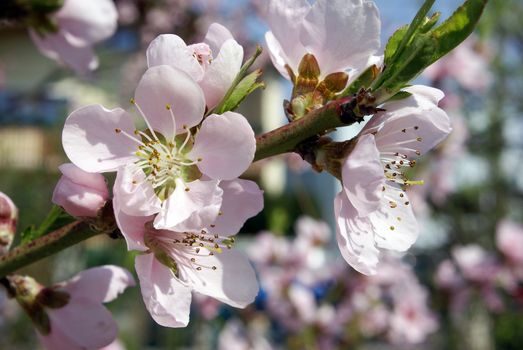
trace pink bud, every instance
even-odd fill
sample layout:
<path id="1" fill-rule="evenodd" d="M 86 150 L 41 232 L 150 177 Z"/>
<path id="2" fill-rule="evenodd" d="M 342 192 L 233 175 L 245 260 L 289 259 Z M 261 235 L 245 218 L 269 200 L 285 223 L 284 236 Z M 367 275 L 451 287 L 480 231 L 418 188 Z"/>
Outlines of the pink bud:
<path id="1" fill-rule="evenodd" d="M 12 201 L 8 196 L 1 192 L 0 193 L 0 255 L 7 253 L 15 235 L 16 231 L 16 227 L 18 219 L 18 210 Z"/>
<path id="2" fill-rule="evenodd" d="M 53 195 L 52 202 L 63 207 L 71 215 L 79 217 L 96 217 L 98 210 L 102 208 L 109 196 L 107 185 L 103 176 L 97 173 L 89 173 L 84 171 L 69 162 L 60 166 L 59 168 L 63 175 L 58 182 L 55 188 Z"/>

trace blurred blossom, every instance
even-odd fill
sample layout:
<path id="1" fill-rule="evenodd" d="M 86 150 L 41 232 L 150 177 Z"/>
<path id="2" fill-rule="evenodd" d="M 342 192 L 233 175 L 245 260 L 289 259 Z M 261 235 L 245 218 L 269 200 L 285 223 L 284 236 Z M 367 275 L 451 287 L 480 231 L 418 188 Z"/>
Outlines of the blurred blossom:
<path id="1" fill-rule="evenodd" d="M 471 91 L 484 91 L 490 84 L 492 80 L 492 76 L 488 66 L 489 62 L 489 58 L 487 54 L 475 37 L 471 37 L 466 40 L 454 50 L 438 61 L 426 69 L 423 74 L 430 79 L 435 81 L 439 81 L 445 78 L 450 78 L 455 79 L 465 88 Z"/>
<path id="2" fill-rule="evenodd" d="M 53 193 L 52 202 L 63 207 L 67 213 L 73 216 L 82 217 L 96 217 L 99 210 L 103 207 L 109 196 L 108 188 L 104 176 L 97 173 L 89 173 L 82 170 L 71 163 L 61 164 L 59 168 L 63 175 L 58 182 Z"/>
<path id="3" fill-rule="evenodd" d="M 498 225 L 496 235 L 496 244 L 498 249 L 506 256 L 509 261 L 523 270 L 523 225 L 504 219 Z"/>
<path id="4" fill-rule="evenodd" d="M 118 22 L 123 25 L 128 25 L 132 24 L 138 20 L 139 16 L 139 11 L 135 0 L 117 0 L 116 5 L 117 10 L 118 14 Z"/>
<path id="5" fill-rule="evenodd" d="M 58 27 L 57 33 L 45 32 L 39 29 L 30 29 L 30 36 L 42 54 L 54 60 L 61 62 L 70 67 L 80 74 L 85 74 L 98 67 L 98 60 L 93 50 L 94 44 L 102 41 L 113 35 L 116 29 L 118 15 L 113 0 L 65 0 L 63 7 L 52 16 Z"/>
<path id="6" fill-rule="evenodd" d="M 16 206 L 8 196 L 2 192 L 0 192 L 0 256 L 7 253 L 12 243 L 15 236 L 18 220 L 18 210 Z"/>
<path id="7" fill-rule="evenodd" d="M 231 319 L 226 323 L 219 336 L 218 343 L 218 350 L 269 350 L 273 349 L 270 343 L 255 329 L 246 328 L 239 320 Z"/>
<path id="8" fill-rule="evenodd" d="M 383 267 L 375 276 L 365 277 L 351 269 L 340 259 L 332 260 L 328 250 L 330 231 L 325 223 L 303 216 L 295 224 L 296 238 L 291 240 L 265 232 L 257 237 L 249 248 L 249 255 L 255 264 L 264 294 L 261 306 L 277 329 L 285 334 L 287 339 L 299 347 L 310 347 L 322 349 L 332 349 L 343 348 L 343 344 L 350 344 L 361 337 L 370 338 L 376 337 L 391 342 L 401 344 L 412 344 L 421 342 L 437 329 L 437 321 L 433 313 L 428 308 L 427 290 L 420 284 L 411 268 L 396 258 L 385 254 Z M 308 340 L 314 343 L 303 343 L 302 333 L 305 329 L 310 330 L 314 336 Z M 311 263 L 311 256 L 322 255 L 320 260 Z"/>

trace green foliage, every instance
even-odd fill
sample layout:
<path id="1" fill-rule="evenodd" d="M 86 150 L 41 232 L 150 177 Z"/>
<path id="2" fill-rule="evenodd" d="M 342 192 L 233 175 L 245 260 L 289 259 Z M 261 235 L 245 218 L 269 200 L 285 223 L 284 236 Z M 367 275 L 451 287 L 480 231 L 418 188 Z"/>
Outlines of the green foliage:
<path id="1" fill-rule="evenodd" d="M 20 244 L 22 245 L 32 241 L 54 230 L 64 226 L 74 221 L 75 218 L 66 213 L 61 207 L 54 205 L 51 209 L 49 213 L 42 223 L 37 228 L 33 225 L 29 226 L 21 232 L 21 237 Z"/>
<path id="2" fill-rule="evenodd" d="M 258 69 L 243 78 L 234 89 L 227 99 L 220 105 L 220 109 L 216 110 L 216 113 L 221 114 L 227 111 L 231 111 L 236 109 L 239 105 L 246 97 L 257 89 L 265 87 L 264 83 L 257 80 L 262 75 L 262 71 Z"/>
<path id="3" fill-rule="evenodd" d="M 439 17 L 438 13 L 429 18 L 425 17 L 434 1 L 427 0 L 407 29 L 403 27 L 396 31 L 390 39 L 385 50 L 385 68 L 382 74 L 374 83 L 372 87 L 379 95 L 392 96 L 418 75 L 426 68 L 452 50 L 467 38 L 473 31 L 479 19 L 488 0 L 468 0 L 453 13 L 445 22 L 434 28 Z"/>
<path id="4" fill-rule="evenodd" d="M 222 100 L 214 109 L 210 110 L 207 114 L 215 113 L 219 114 L 236 109 L 241 102 L 251 93 L 260 87 L 264 87 L 264 83 L 258 82 L 258 78 L 262 75 L 262 70 L 257 70 L 247 75 L 247 72 L 262 52 L 262 48 L 258 45 L 255 52 L 244 64 L 235 79 L 231 85 L 231 86 Z"/>

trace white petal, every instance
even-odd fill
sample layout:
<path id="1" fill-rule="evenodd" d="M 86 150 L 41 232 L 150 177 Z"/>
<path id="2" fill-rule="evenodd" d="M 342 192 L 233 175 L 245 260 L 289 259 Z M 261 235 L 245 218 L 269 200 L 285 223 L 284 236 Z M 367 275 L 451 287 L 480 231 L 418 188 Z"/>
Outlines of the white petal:
<path id="1" fill-rule="evenodd" d="M 154 227 L 158 229 L 167 229 L 181 232 L 192 229 L 199 231 L 200 228 L 206 227 L 215 221 L 218 215 L 222 201 L 223 190 L 218 186 L 219 182 L 215 180 L 203 181 L 197 180 L 185 184 L 177 178 L 175 190 L 164 203 L 163 208 L 157 216 L 154 222 Z"/>
<path id="2" fill-rule="evenodd" d="M 365 0 L 317 0 L 312 6 L 311 10 L 304 19 L 300 33 L 300 39 L 303 44 L 317 59 L 323 77 L 332 72 L 344 71 L 349 68 L 360 69 L 366 64 L 368 60 L 380 47 L 380 30 L 381 24 L 378 11 L 373 2 Z"/>
<path id="3" fill-rule="evenodd" d="M 228 40 L 233 38 L 232 34 L 227 28 L 222 25 L 218 23 L 213 23 L 210 25 L 204 40 L 204 43 L 208 44 L 212 51 L 213 55 L 218 54 L 224 43 Z"/>
<path id="4" fill-rule="evenodd" d="M 289 63 L 290 59 L 286 55 L 283 49 L 278 41 L 274 36 L 272 32 L 268 32 L 265 34 L 265 38 L 271 60 L 274 66 L 285 79 L 291 79 L 285 67 Z M 294 74 L 298 75 L 297 68 L 298 67 L 294 67 L 293 70 Z"/>
<path id="5" fill-rule="evenodd" d="M 242 64 L 244 52 L 243 51 L 243 47 L 237 43 L 234 39 L 229 39 L 222 45 L 217 57 L 215 57 L 207 69 L 202 80 L 200 81 L 200 85 L 205 95 L 206 103 L 208 108 L 211 109 L 217 105 L 222 99 L 231 86 L 233 82 L 240 70 Z"/>
<path id="6" fill-rule="evenodd" d="M 156 260 L 153 254 L 146 254 L 135 257 L 135 268 L 140 282 L 140 286 L 145 305 L 151 316 L 159 325 L 176 328 L 188 326 L 191 300 L 191 289 L 183 284 L 174 276 L 173 272 Z"/>
<path id="7" fill-rule="evenodd" d="M 76 298 L 85 298 L 100 303 L 105 303 L 116 299 L 119 294 L 123 293 L 126 288 L 135 285 L 135 281 L 129 271 L 120 267 L 111 265 L 106 265 L 84 270 L 79 273 L 60 287 Z"/>
<path id="8" fill-rule="evenodd" d="M 92 349 L 98 349 L 111 343 L 117 337 L 117 326 L 110 312 L 101 304 L 90 299 L 82 298 L 77 298 L 71 294 L 71 298 L 66 306 L 56 309 L 46 309 L 48 315 L 51 321 L 51 329 L 57 328 L 64 334 L 81 348 Z"/>
<path id="9" fill-rule="evenodd" d="M 131 116 L 121 108 L 109 110 L 100 105 L 90 105 L 78 109 L 72 112 L 66 120 L 62 135 L 62 142 L 65 152 L 70 160 L 81 169 L 88 172 L 101 172 L 114 171 L 119 167 L 135 160 L 136 156 L 132 154 L 137 148 L 137 144 L 125 136 L 120 130 L 133 136 L 134 128 Z"/>
<path id="10" fill-rule="evenodd" d="M 385 179 L 383 172 L 383 166 L 380 159 L 380 155 L 375 143 L 374 135 L 362 135 L 358 140 L 356 145 L 343 164 L 342 171 L 343 188 L 344 192 L 353 206 L 357 209 L 359 215 L 364 216 L 377 209 L 380 205 L 380 201 L 382 197 L 381 192 Z"/>
<path id="11" fill-rule="evenodd" d="M 271 0 L 269 3 L 266 17 L 274 40 L 269 37 L 269 41 L 273 43 L 268 46 L 271 51 L 271 57 L 285 57 L 287 63 L 297 75 L 297 69 L 300 62 L 303 57 L 307 52 L 300 40 L 300 28 L 306 15 L 310 11 L 311 7 L 307 0 Z M 273 51 L 277 46 L 276 41 L 279 43 L 279 47 L 283 51 L 277 52 L 280 50 Z M 274 65 L 278 68 L 279 63 Z"/>
<path id="12" fill-rule="evenodd" d="M 242 115 L 232 112 L 227 112 L 222 115 L 213 114 L 205 119 L 200 130 L 195 138 L 194 146 L 188 156 L 192 159 L 196 159 L 201 158 L 198 167 L 202 173 L 214 179 L 229 180 L 236 178 L 246 171 L 254 158 L 256 147 L 256 141 L 254 133 L 249 123 Z"/>
<path id="13" fill-rule="evenodd" d="M 169 139 L 173 134 L 173 119 L 170 112 L 174 114 L 175 122 L 177 129 L 177 134 L 184 132 L 183 126 L 192 127 L 199 124 L 203 117 L 205 109 L 205 101 L 203 93 L 197 83 L 186 73 L 181 70 L 164 65 L 149 68 L 141 79 L 135 92 L 135 99 L 137 104 L 141 109 L 154 130 L 158 131 Z M 171 106 L 171 111 L 167 110 L 166 105 Z"/>
<path id="14" fill-rule="evenodd" d="M 404 89 L 413 95 L 405 99 L 386 103 L 382 106 L 387 111 L 376 114 L 363 129 L 361 134 L 374 132 L 378 149 L 382 152 L 399 153 L 406 156 L 410 159 L 416 158 L 420 155 L 427 152 L 445 139 L 452 130 L 449 117 L 442 109 L 437 106 L 439 100 L 444 97 L 441 90 L 419 85 Z"/>
<path id="15" fill-rule="evenodd" d="M 247 258 L 240 252 L 233 249 L 230 250 L 226 249 L 220 253 L 216 253 L 212 256 L 197 258 L 197 261 L 207 266 L 198 271 L 194 270 L 189 277 L 190 279 L 189 283 L 193 286 L 194 290 L 200 293 L 214 298 L 235 307 L 243 308 L 253 302 L 258 292 L 259 288 L 255 273 Z M 217 269 L 212 269 L 213 265 Z"/>
<path id="16" fill-rule="evenodd" d="M 59 31 L 54 34 L 48 34 L 43 36 L 30 29 L 29 32 L 33 41 L 41 53 L 47 57 L 70 67 L 78 74 L 85 75 L 97 68 L 99 63 L 91 46 L 87 45 L 80 45 L 67 33 L 63 31 Z"/>
<path id="17" fill-rule="evenodd" d="M 155 38 L 150 44 L 147 50 L 147 59 L 148 67 L 163 65 L 167 65 L 181 70 L 187 73 L 196 81 L 200 81 L 203 77 L 204 72 L 201 66 L 193 55 L 192 50 L 188 49 L 186 43 L 179 36 L 171 34 L 163 34 Z"/>
<path id="18" fill-rule="evenodd" d="M 419 229 L 417 221 L 412 210 L 412 206 L 405 192 L 392 186 L 386 185 L 386 189 L 383 193 L 384 195 L 380 209 L 372 213 L 368 216 L 375 231 L 375 239 L 378 247 L 401 252 L 406 251 L 416 240 L 419 234 Z"/>
<path id="19" fill-rule="evenodd" d="M 239 231 L 247 219 L 256 215 L 263 209 L 263 193 L 255 182 L 240 179 L 229 181 L 221 181 L 220 186 L 223 190 L 223 198 L 220 212 L 221 212 L 214 224 L 214 227 L 209 227 L 208 230 L 211 233 L 216 233 L 222 236 L 234 235 Z"/>
<path id="20" fill-rule="evenodd" d="M 88 44 L 93 44 L 108 38 L 113 35 L 117 27 L 117 23 L 118 15 L 116 7 L 113 1 L 109 0 L 92 0 L 86 1 L 72 0 L 64 1 L 64 5 L 56 14 L 56 19 L 61 29 L 73 36 L 79 43 Z"/>
<path id="21" fill-rule="evenodd" d="M 345 260 L 355 269 L 361 273 L 368 275 L 376 274 L 376 268 L 379 261 L 379 252 L 375 245 L 374 234 L 370 221 L 365 217 L 359 217 L 355 209 L 346 198 L 342 192 L 335 197 L 334 206 L 337 229 L 337 233 L 336 237 L 340 251 Z"/>
<path id="22" fill-rule="evenodd" d="M 131 216 L 147 216 L 152 215 L 160 211 L 161 205 L 161 201 L 154 192 L 152 186 L 145 178 L 143 171 L 134 164 L 123 167 L 118 170 L 113 189 L 114 196 L 117 200 L 122 211 Z"/>
<path id="23" fill-rule="evenodd" d="M 122 211 L 119 204 L 118 197 L 113 197 L 113 206 L 116 223 L 123 236 L 126 241 L 128 250 L 146 251 L 148 249 L 145 245 L 144 239 L 145 229 L 144 225 L 148 222 L 153 220 L 153 216 L 131 216 Z"/>

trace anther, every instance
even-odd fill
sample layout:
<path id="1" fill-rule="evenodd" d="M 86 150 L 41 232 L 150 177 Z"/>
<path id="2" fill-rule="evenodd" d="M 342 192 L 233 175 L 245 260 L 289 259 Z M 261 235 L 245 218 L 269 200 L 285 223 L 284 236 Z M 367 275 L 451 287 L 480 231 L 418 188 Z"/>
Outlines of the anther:
<path id="1" fill-rule="evenodd" d="M 121 129 L 117 128 L 115 128 L 115 132 L 117 133 L 121 133 Z"/>

